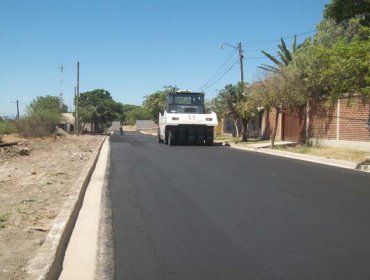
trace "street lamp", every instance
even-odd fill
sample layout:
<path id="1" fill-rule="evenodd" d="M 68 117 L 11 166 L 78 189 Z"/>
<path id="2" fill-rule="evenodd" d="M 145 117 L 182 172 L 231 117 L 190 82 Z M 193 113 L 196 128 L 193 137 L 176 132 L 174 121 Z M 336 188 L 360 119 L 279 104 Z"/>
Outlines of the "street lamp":
<path id="1" fill-rule="evenodd" d="M 222 49 L 226 46 L 232 47 L 233 48 L 237 50 L 238 50 L 239 57 L 240 63 L 241 82 L 244 82 L 243 69 L 243 56 L 244 58 L 243 52 L 242 45 L 240 41 L 237 45 L 238 46 L 234 46 L 230 44 L 226 43 L 221 44 L 220 47 Z"/>

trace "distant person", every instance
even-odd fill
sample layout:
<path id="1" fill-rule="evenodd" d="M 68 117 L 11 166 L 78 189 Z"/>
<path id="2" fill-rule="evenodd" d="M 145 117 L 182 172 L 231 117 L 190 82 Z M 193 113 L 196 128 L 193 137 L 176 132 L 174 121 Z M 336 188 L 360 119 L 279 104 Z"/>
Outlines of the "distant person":
<path id="1" fill-rule="evenodd" d="M 120 135 L 123 135 L 123 129 L 121 125 L 120 130 Z"/>

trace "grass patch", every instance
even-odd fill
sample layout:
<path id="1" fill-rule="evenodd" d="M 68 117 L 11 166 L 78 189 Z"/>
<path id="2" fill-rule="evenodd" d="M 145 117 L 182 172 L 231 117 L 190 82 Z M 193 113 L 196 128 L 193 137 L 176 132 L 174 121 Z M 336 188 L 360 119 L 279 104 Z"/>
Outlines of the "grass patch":
<path id="1" fill-rule="evenodd" d="M 6 134 L 10 134 L 16 131 L 16 128 L 14 123 L 10 121 L 0 121 L 0 135 Z"/>
<path id="2" fill-rule="evenodd" d="M 344 148 L 331 147 L 315 146 L 311 147 L 303 145 L 298 145 L 296 146 L 275 146 L 275 149 L 291 152 L 316 156 L 327 158 L 357 162 L 361 162 L 365 161 L 368 156 L 370 156 L 370 152 L 355 150 L 356 149 Z"/>
<path id="3" fill-rule="evenodd" d="M 252 138 L 248 138 L 248 140 L 246 141 L 242 141 L 240 136 L 239 139 L 230 135 L 217 135 L 215 139 L 217 141 L 225 141 L 237 144 L 247 145 L 250 144 L 265 143 L 269 143 L 272 141 L 270 140 L 263 140 Z"/>
<path id="4" fill-rule="evenodd" d="M 0 213 L 0 228 L 2 228 L 6 225 L 2 224 L 5 223 L 10 218 L 11 214 L 9 213 Z"/>

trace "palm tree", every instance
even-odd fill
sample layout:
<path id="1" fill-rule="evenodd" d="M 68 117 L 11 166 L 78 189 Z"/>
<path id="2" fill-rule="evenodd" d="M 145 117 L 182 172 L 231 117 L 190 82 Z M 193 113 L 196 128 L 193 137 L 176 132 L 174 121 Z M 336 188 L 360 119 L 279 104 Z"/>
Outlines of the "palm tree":
<path id="1" fill-rule="evenodd" d="M 288 65 L 293 59 L 293 56 L 297 48 L 296 40 L 296 36 L 295 34 L 293 41 L 292 47 L 292 51 L 289 50 L 286 46 L 285 42 L 282 37 L 281 40 L 281 44 L 278 45 L 279 51 L 277 51 L 277 52 L 279 59 L 278 59 L 274 56 L 270 54 L 265 51 L 261 51 L 264 55 L 270 59 L 276 66 L 272 66 L 264 64 L 261 64 L 263 65 L 258 67 L 266 71 L 277 73 L 279 70 L 281 68 Z"/>

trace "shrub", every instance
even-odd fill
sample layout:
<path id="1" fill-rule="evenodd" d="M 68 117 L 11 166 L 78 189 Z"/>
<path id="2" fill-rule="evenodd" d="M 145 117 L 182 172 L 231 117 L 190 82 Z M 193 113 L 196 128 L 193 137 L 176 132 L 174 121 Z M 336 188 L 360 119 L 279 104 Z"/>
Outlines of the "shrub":
<path id="1" fill-rule="evenodd" d="M 27 109 L 27 115 L 18 122 L 18 130 L 21 135 L 25 137 L 38 137 L 47 136 L 53 133 L 55 130 L 56 125 L 60 123 L 62 116 L 61 111 L 59 107 L 59 101 L 58 97 L 52 96 L 47 96 L 43 97 L 38 97 L 34 100 L 30 104 Z"/>
<path id="2" fill-rule="evenodd" d="M 42 110 L 36 112 L 21 119 L 18 123 L 18 130 L 21 135 L 25 137 L 38 137 L 47 136 L 53 133 L 57 124 L 59 123 L 60 119 L 60 114 L 50 111 Z"/>
<path id="3" fill-rule="evenodd" d="M 5 134 L 10 134 L 15 132 L 16 131 L 16 127 L 14 123 L 14 121 L 0 121 L 0 135 Z"/>

